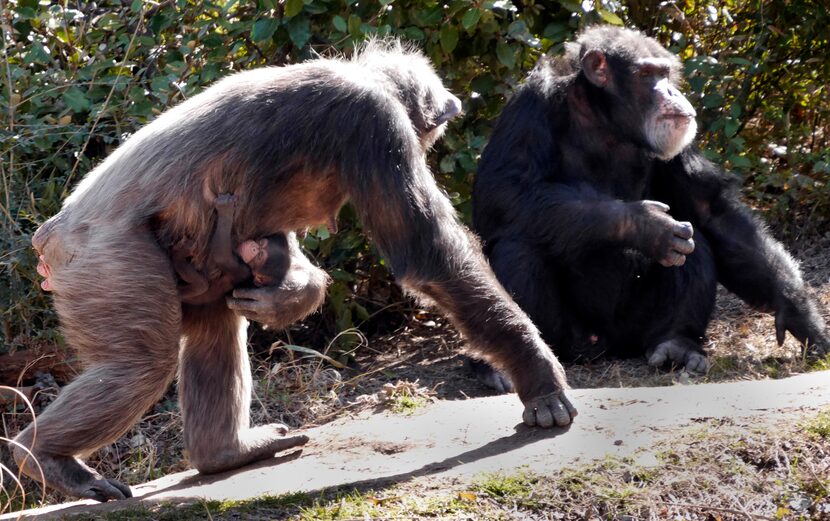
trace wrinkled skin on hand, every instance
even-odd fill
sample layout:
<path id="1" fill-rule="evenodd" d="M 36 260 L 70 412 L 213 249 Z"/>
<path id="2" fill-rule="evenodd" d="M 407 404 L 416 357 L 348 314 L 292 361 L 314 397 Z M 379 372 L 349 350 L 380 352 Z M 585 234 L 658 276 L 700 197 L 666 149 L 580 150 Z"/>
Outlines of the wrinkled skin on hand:
<path id="1" fill-rule="evenodd" d="M 669 206 L 658 201 L 644 200 L 629 203 L 625 228 L 629 239 L 636 248 L 647 256 L 657 261 L 665 267 L 682 266 L 686 260 L 686 256 L 694 252 L 693 228 L 690 222 L 678 222 L 669 215 Z"/>
<path id="2" fill-rule="evenodd" d="M 227 301 L 228 307 L 248 319 L 256 321 L 276 329 L 281 329 L 303 318 L 318 308 L 325 299 L 325 292 L 329 279 L 326 273 L 313 265 L 301 254 L 295 255 L 292 247 L 291 265 L 283 281 L 277 286 L 235 289 Z"/>
<path id="3" fill-rule="evenodd" d="M 563 391 L 559 391 L 533 399 L 525 403 L 525 408 L 523 414 L 523 422 L 530 427 L 537 426 L 547 428 L 555 426 L 562 427 L 569 425 L 573 420 L 577 416 L 578 412 L 565 395 Z"/>
<path id="4" fill-rule="evenodd" d="M 783 344 L 787 330 L 802 344 L 808 348 L 814 350 L 815 354 L 821 356 L 830 352 L 830 336 L 825 323 L 812 301 L 804 295 L 798 295 L 794 297 L 783 298 L 775 312 L 775 321 L 776 339 L 779 346 Z"/>

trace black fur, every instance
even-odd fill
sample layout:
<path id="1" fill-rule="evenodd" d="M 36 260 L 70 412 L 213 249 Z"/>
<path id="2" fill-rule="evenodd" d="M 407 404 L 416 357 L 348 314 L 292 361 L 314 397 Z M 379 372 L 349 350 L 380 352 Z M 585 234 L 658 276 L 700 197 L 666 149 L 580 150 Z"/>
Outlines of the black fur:
<path id="1" fill-rule="evenodd" d="M 733 178 L 701 155 L 692 144 L 667 161 L 649 142 L 645 126 L 649 117 L 659 117 L 658 101 L 646 95 L 653 85 L 636 74 L 637 60 L 646 59 L 667 64 L 662 76 L 675 83 L 679 63 L 655 41 L 632 31 L 605 27 L 587 30 L 562 58 L 542 59 L 504 109 L 481 160 L 473 190 L 473 220 L 497 277 L 539 327 L 546 341 L 565 360 L 584 360 L 607 354 L 626 356 L 646 354 L 654 365 L 668 360 L 696 371 L 707 368 L 700 344 L 713 308 L 716 282 L 720 282 L 756 308 L 776 313 L 779 339 L 787 329 L 801 341 L 828 346 L 824 322 L 806 291 L 795 262 L 740 202 Z M 601 88 L 588 79 L 581 63 L 593 49 L 605 54 L 611 86 Z M 694 229 L 693 245 L 688 233 L 688 222 Z M 668 204 L 669 214 L 655 202 Z"/>

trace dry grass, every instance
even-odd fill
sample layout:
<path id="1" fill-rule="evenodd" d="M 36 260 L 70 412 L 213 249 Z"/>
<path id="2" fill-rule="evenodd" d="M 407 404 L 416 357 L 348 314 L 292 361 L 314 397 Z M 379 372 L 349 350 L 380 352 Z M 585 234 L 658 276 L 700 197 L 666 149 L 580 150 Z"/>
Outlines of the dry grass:
<path id="1" fill-rule="evenodd" d="M 294 427 L 319 425 L 339 417 L 368 410 L 391 408 L 404 412 L 428 399 L 461 399 L 492 394 L 467 373 L 458 355 L 464 342 L 442 316 L 419 310 L 402 327 L 391 333 L 367 339 L 359 336 L 348 368 L 328 358 L 328 348 L 335 344 L 334 340 L 319 352 L 295 346 L 289 334 L 254 356 L 255 399 L 252 405 L 253 423 L 280 422 Z M 721 289 L 713 321 L 708 331 L 706 347 L 714 366 L 707 376 L 691 376 L 683 372 L 658 370 L 647 366 L 643 360 L 605 360 L 586 365 L 572 365 L 567 368 L 570 384 L 575 388 L 650 386 L 784 377 L 818 367 L 805 360 L 798 345 L 790 337 L 782 348 L 776 345 L 772 317 L 749 310 L 739 299 Z M 180 416 L 176 404 L 175 388 L 128 433 L 117 442 L 98 451 L 90 458 L 90 465 L 103 474 L 135 484 L 188 468 L 183 456 Z M 817 240 L 796 247 L 795 257 L 801 259 L 805 277 L 814 289 L 826 318 L 830 319 L 830 255 L 830 233 Z M 11 436 L 31 421 L 31 413 L 21 408 L 7 407 L 2 415 L 3 431 Z M 59 390 L 53 380 L 40 386 L 32 405 L 37 412 L 50 403 Z M 26 505 L 40 492 L 39 484 L 24 478 L 23 489 L 30 491 Z M 0 464 L 12 467 L 7 447 L 0 445 Z M 48 503 L 64 500 L 59 494 L 51 493 L 45 498 Z M 11 473 L 4 472 L 4 483 L 9 490 Z M 9 493 L 0 497 L 0 506 L 9 502 Z"/>

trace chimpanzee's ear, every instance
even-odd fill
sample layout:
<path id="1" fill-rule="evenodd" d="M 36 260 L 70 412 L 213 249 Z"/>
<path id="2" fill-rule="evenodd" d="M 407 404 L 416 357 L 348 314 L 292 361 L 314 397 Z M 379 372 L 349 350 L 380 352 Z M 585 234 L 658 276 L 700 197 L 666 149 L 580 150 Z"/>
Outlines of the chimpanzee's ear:
<path id="1" fill-rule="evenodd" d="M 445 103 L 441 113 L 436 119 L 435 124 L 436 126 L 451 120 L 461 112 L 462 108 L 460 100 L 454 96 L 451 96 Z"/>
<path id="2" fill-rule="evenodd" d="M 582 57 L 582 68 L 587 79 L 593 84 L 601 88 L 606 86 L 610 79 L 610 74 L 607 61 L 605 56 L 601 51 L 595 50 L 590 50 Z"/>

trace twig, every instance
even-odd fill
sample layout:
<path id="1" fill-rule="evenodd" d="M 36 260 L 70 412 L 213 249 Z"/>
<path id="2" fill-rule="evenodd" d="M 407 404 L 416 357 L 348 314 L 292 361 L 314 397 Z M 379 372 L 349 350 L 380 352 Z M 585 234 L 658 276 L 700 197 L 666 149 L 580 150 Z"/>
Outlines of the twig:
<path id="1" fill-rule="evenodd" d="M 64 182 L 64 191 L 68 187 L 71 180 L 76 172 L 81 160 L 99 122 L 108 107 L 117 85 L 121 76 L 117 74 L 111 88 L 91 127 L 86 139 L 83 145 L 78 153 L 72 169 Z M 138 22 L 120 64 L 122 66 L 126 63 L 132 51 L 136 37 L 143 26 L 145 11 L 144 3 L 138 17 Z"/>
<path id="2" fill-rule="evenodd" d="M 736 515 L 744 516 L 752 520 L 775 521 L 774 518 L 753 514 L 744 511 L 723 507 L 717 507 L 705 505 L 690 504 L 659 501 L 654 501 L 667 506 L 673 507 L 688 508 L 721 512 Z"/>
<path id="3" fill-rule="evenodd" d="M 13 85 L 7 49 L 10 36 L 7 32 L 8 22 L 6 10 L 6 4 L 4 0 L 0 0 L 0 26 L 2 26 L 3 52 L 7 79 L 8 97 L 9 101 L 8 110 L 8 126 L 10 133 L 14 134 L 14 124 L 16 104 L 13 99 Z M 0 174 L 2 180 L 5 193 L 5 202 L 3 210 L 9 220 L 9 224 L 17 224 L 11 216 L 8 210 L 11 206 L 10 180 L 6 175 L 11 176 L 14 169 L 14 149 L 9 149 L 9 156 L 8 169 L 1 169 Z"/>

